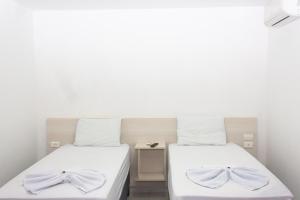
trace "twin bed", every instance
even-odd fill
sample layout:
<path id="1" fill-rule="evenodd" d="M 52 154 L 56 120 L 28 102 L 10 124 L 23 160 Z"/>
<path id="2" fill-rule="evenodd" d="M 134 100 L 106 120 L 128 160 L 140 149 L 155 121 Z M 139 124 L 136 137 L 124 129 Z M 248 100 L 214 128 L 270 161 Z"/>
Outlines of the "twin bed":
<path id="1" fill-rule="evenodd" d="M 130 160 L 130 146 L 126 144 L 122 144 L 118 146 L 78 146 L 67 144 L 59 148 L 20 174 L 10 181 L 0 189 L 0 200 L 95 200 L 124 200 L 128 198 L 129 192 L 129 171 L 132 160 Z M 293 196 L 283 183 L 265 167 L 251 155 L 241 147 L 233 143 L 229 143 L 225 145 L 188 145 L 170 144 L 168 148 L 168 185 L 170 200 L 292 200 Z M 269 184 L 259 190 L 251 191 L 238 186 L 234 182 L 229 182 L 217 189 L 211 189 L 197 185 L 187 178 L 186 173 L 187 169 L 200 167 L 204 165 L 209 166 L 245 166 L 257 169 L 269 178 Z M 49 170 L 54 168 L 59 170 L 72 169 L 95 169 L 106 175 L 106 183 L 100 188 L 88 194 L 76 189 L 69 184 L 62 184 L 48 188 L 40 193 L 36 195 L 31 194 L 24 190 L 22 183 L 26 175 L 32 173 Z"/>
<path id="2" fill-rule="evenodd" d="M 235 144 L 229 143 L 224 146 L 184 146 L 173 144 L 169 145 L 169 173 L 168 180 L 170 200 L 292 200 L 292 195 L 288 189 L 267 169 L 251 155 L 239 146 Z M 226 183 L 225 185 L 217 189 L 211 189 L 200 186 L 190 181 L 186 176 L 186 169 L 201 167 L 204 164 L 210 166 L 245 166 L 260 170 L 264 174 L 268 177 L 270 181 L 268 185 L 256 191 L 251 191 L 239 186 L 235 183 L 231 182 Z"/>
<path id="3" fill-rule="evenodd" d="M 37 200 L 84 200 L 126 200 L 128 195 L 129 177 L 129 169 L 130 165 L 129 156 L 129 145 L 123 144 L 118 147 L 79 147 L 72 145 L 66 145 L 59 148 L 7 183 L 0 191 L 0 199 L 19 200 L 28 200 L 32 199 Z M 102 188 L 86 194 L 70 185 L 71 184 L 59 184 L 61 185 L 51 187 L 35 195 L 29 193 L 25 191 L 22 185 L 24 177 L 28 174 L 42 171 L 46 171 L 53 168 L 62 170 L 69 169 L 96 169 L 106 175 L 106 181 Z"/>

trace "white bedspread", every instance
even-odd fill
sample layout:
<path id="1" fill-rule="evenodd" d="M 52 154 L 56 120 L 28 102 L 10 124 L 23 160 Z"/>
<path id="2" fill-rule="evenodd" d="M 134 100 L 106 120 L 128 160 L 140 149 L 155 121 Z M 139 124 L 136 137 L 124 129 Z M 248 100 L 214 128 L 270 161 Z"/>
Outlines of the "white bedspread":
<path id="1" fill-rule="evenodd" d="M 292 200 L 292 193 L 274 175 L 252 156 L 238 145 L 232 144 L 228 144 L 224 146 L 181 146 L 173 144 L 169 146 L 169 191 L 171 200 L 247 200 Z M 235 167 L 242 166 L 257 169 L 269 178 L 269 184 L 262 188 L 254 191 L 248 190 L 242 187 L 233 182 L 229 182 L 217 189 L 212 189 L 200 186 L 189 180 L 186 175 L 186 169 L 196 169 L 204 165 L 213 166 L 230 166 Z"/>
<path id="2" fill-rule="evenodd" d="M 122 145 L 119 147 L 78 147 L 71 145 L 66 145 L 53 152 L 10 181 L 0 189 L 0 200 L 30 200 L 28 199 L 37 200 L 105 200 L 116 200 L 119 198 L 123 186 L 127 177 L 129 169 L 129 145 Z M 42 191 L 39 194 L 35 195 L 29 193 L 23 188 L 22 184 L 24 177 L 28 174 L 44 171 L 53 170 L 64 170 L 66 169 L 78 170 L 81 169 L 94 169 L 104 174 L 105 174 L 106 180 L 105 184 L 100 188 L 89 193 L 85 193 L 69 184 L 61 184 Z"/>

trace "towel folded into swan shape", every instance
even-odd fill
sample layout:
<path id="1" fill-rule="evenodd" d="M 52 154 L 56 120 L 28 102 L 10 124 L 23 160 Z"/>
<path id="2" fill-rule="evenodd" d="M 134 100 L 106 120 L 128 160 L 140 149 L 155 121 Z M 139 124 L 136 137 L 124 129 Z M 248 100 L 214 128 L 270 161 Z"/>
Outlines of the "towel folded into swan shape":
<path id="1" fill-rule="evenodd" d="M 64 183 L 68 183 L 72 185 L 85 193 L 93 191 L 101 187 L 105 184 L 106 179 L 104 175 L 95 170 L 87 169 L 82 169 L 77 171 L 54 171 L 31 174 L 24 177 L 23 184 L 24 188 L 29 192 L 33 194 L 36 194 L 42 190 L 46 189 L 53 186 Z"/>
<path id="2" fill-rule="evenodd" d="M 252 191 L 257 190 L 267 185 L 269 182 L 269 178 L 262 174 L 256 169 L 241 167 L 237 167 L 233 168 L 229 167 L 221 168 L 204 167 L 197 169 L 188 169 L 186 172 L 186 176 L 193 182 L 204 187 L 214 189 L 218 188 L 222 186 L 230 180 Z"/>

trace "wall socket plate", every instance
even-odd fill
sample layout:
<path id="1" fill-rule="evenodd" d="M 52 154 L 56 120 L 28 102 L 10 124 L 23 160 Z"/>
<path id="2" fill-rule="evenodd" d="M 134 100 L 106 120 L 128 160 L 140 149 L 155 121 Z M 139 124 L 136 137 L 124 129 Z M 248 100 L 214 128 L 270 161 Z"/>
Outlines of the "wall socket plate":
<path id="1" fill-rule="evenodd" d="M 60 141 L 51 141 L 50 144 L 51 149 L 52 148 L 56 148 L 60 147 Z"/>
<path id="2" fill-rule="evenodd" d="M 253 140 L 254 138 L 254 134 L 252 133 L 244 133 L 243 135 L 243 139 L 246 140 Z"/>
<path id="3" fill-rule="evenodd" d="M 254 144 L 252 141 L 246 141 L 243 143 L 243 147 L 246 148 L 253 148 Z"/>

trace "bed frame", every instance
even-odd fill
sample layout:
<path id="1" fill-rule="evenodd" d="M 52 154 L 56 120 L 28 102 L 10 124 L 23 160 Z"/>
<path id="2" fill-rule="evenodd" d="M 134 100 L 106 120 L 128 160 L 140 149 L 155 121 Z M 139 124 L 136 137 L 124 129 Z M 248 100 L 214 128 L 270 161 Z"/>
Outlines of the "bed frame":
<path id="1" fill-rule="evenodd" d="M 123 187 L 122 192 L 120 196 L 119 200 L 127 200 L 130 193 L 130 173 L 128 173 L 126 180 Z"/>
<path id="2" fill-rule="evenodd" d="M 147 189 L 155 186 L 155 191 L 160 191 L 167 186 L 167 182 L 157 183 L 150 183 L 136 182 L 135 180 L 137 169 L 136 171 L 137 165 L 136 167 L 137 160 L 134 149 L 134 145 L 139 142 L 147 142 L 164 141 L 168 144 L 177 142 L 177 120 L 174 116 L 169 118 L 123 118 L 121 125 L 121 143 L 126 143 L 130 145 L 130 173 L 126 182 L 131 183 L 124 185 L 121 200 L 126 199 L 124 195 L 128 194 L 129 185 L 132 193 L 136 190 L 141 191 L 150 191 Z M 227 141 L 243 146 L 245 141 L 245 134 L 249 134 L 253 135 L 253 139 L 251 139 L 253 146 L 252 148 L 245 148 L 249 153 L 256 157 L 257 151 L 257 118 L 225 118 L 225 126 L 227 134 Z M 76 126 L 77 124 L 78 118 L 49 118 L 47 121 L 47 131 L 48 153 L 56 149 L 49 146 L 52 141 L 59 141 L 61 145 L 74 143 Z M 98 118 L 108 118 L 106 117 L 95 117 Z"/>

